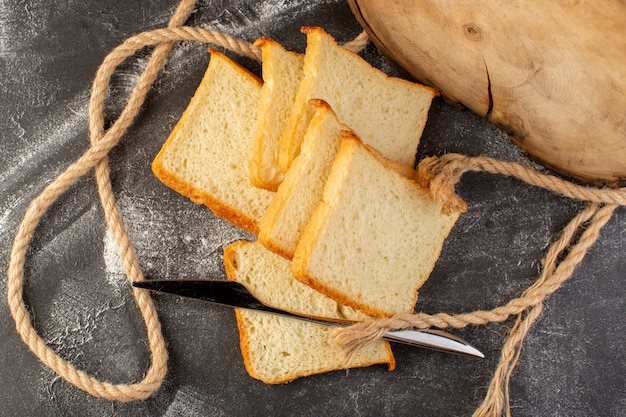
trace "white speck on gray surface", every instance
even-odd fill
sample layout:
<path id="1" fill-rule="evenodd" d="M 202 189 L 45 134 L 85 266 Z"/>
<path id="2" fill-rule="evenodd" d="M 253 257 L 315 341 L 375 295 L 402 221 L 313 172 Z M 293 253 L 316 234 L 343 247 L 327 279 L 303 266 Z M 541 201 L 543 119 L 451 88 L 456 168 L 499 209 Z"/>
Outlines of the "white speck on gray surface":
<path id="1" fill-rule="evenodd" d="M 108 301 L 98 306 L 94 307 L 83 301 L 79 292 L 75 291 L 71 282 L 63 281 L 60 289 L 52 301 L 53 308 L 50 320 L 46 322 L 45 332 L 47 335 L 45 343 L 69 362 L 74 362 L 83 355 L 85 345 L 94 342 L 93 334 L 102 322 L 101 316 L 109 310 L 117 308 Z"/>
<path id="2" fill-rule="evenodd" d="M 155 299 L 170 353 L 169 372 L 163 387 L 146 402 L 116 403 L 95 399 L 55 376 L 30 353 L 16 333 L 6 300 L 0 304 L 0 415 L 169 416 L 303 415 L 469 415 L 484 397 L 506 332 L 502 324 L 458 330 L 458 334 L 485 350 L 489 357 L 480 362 L 393 346 L 399 366 L 393 373 L 368 368 L 304 378 L 283 386 L 265 386 L 246 375 L 237 347 L 237 328 L 232 312 L 165 296 Z M 90 84 L 98 64 L 115 45 L 134 33 L 167 25 L 177 1 L 127 2 L 0 0 L 0 120 L 0 179 L 7 181 L 0 190 L 0 265 L 6 271 L 11 239 L 27 206 L 42 188 L 89 146 L 86 112 Z M 92 178 L 86 178 L 61 197 L 38 228 L 27 259 L 25 296 L 41 335 L 79 368 L 102 380 L 124 383 L 140 380 L 149 363 L 145 329 L 129 291 L 112 236 L 106 234 Z M 622 207 L 571 280 L 549 299 L 542 315 L 527 337 L 511 386 L 513 415 L 621 416 L 625 415 L 623 332 L 623 276 L 624 214 Z M 176 45 L 140 116 L 111 156 L 113 187 L 143 272 L 155 278 L 204 277 L 222 273 L 222 248 L 237 238 L 254 238 L 215 218 L 206 207 L 197 206 L 159 183 L 150 173 L 149 164 L 185 106 L 209 60 L 205 45 L 186 41 Z M 458 188 L 471 207 L 447 242 L 447 250 L 420 296 L 420 305 L 426 312 L 463 312 L 503 304 L 533 282 L 546 246 L 579 208 L 576 204 L 498 176 L 466 174 Z M 291 1 L 203 0 L 187 24 L 222 30 L 251 42 L 261 35 L 273 37 L 292 49 L 302 52 L 306 37 L 300 33 L 300 25 L 321 25 L 342 42 L 359 32 L 345 0 Z M 476 115 L 449 107 L 438 99 L 434 104 L 420 148 L 420 156 L 457 152 L 529 163 L 522 150 L 512 145 L 507 136 Z M 120 108 L 150 49 L 144 48 L 121 69 L 108 112 Z M 394 69 L 371 45 L 363 55 L 387 72 Z M 240 61 L 254 71 L 259 67 L 244 58 Z M 6 276 L 0 279 L 0 292 L 6 292 Z M 31 150 L 38 150 L 38 158 L 28 158 Z"/>
<path id="3" fill-rule="evenodd" d="M 313 8 L 314 3 L 309 5 L 297 4 L 291 1 L 283 0 L 278 1 L 258 2 L 247 4 L 238 4 L 233 7 L 225 2 L 222 14 L 207 22 L 207 27 L 233 34 L 240 35 L 247 33 L 253 32 L 259 24 L 279 21 L 278 17 L 283 17 L 289 12 L 294 13 L 304 13 L 307 9 Z"/>
<path id="4" fill-rule="evenodd" d="M 4 145 L 0 141 L 0 154 L 7 156 L 12 156 L 13 160 L 2 160 L 6 168 L 1 172 L 0 181 L 4 181 L 16 175 L 23 175 L 24 167 L 36 167 L 42 160 L 46 160 L 46 155 L 61 147 L 67 142 L 82 143 L 77 138 L 81 133 L 86 132 L 87 120 L 87 109 L 85 105 L 88 99 L 88 92 L 84 91 L 67 104 L 67 108 L 57 114 L 53 114 L 50 118 L 41 119 L 39 125 L 30 127 L 28 131 L 20 124 L 20 114 L 12 116 L 10 123 L 17 136 L 24 142 L 29 149 L 28 153 L 17 154 L 13 152 L 9 152 L 4 149 Z M 86 147 L 88 143 L 88 136 L 82 141 Z"/>
<path id="5" fill-rule="evenodd" d="M 5 196 L 4 192 L 0 192 L 0 235 L 4 235 L 5 231 L 15 228 L 20 220 L 15 215 L 15 211 L 23 212 L 15 209 L 23 208 L 34 198 L 40 184 L 29 183 L 28 178 L 37 178 L 46 175 L 46 184 L 59 174 L 65 167 L 46 163 L 50 160 L 55 158 L 58 153 L 70 146 L 74 149 L 80 149 L 80 145 L 71 144 L 84 144 L 85 149 L 88 143 L 87 130 L 87 112 L 85 104 L 87 100 L 87 92 L 83 92 L 67 103 L 67 107 L 61 112 L 56 112 L 51 117 L 39 119 L 36 125 L 29 123 L 29 127 L 23 127 L 19 119 L 24 115 L 17 114 L 12 116 L 9 123 L 10 127 L 20 139 L 26 152 L 17 153 L 6 147 L 15 147 L 15 142 L 0 140 L 0 163 L 3 167 L 0 177 L 0 183 L 12 182 L 25 184 L 16 192 Z"/>
<path id="6" fill-rule="evenodd" d="M 126 276 L 124 272 L 124 268 L 119 253 L 119 248 L 111 231 L 107 228 L 104 238 L 104 243 L 103 256 L 105 263 L 105 277 L 107 281 L 116 292 L 120 293 L 122 288 L 126 281 Z"/>
<path id="7" fill-rule="evenodd" d="M 222 251 L 224 246 L 237 239 L 250 238 L 250 235 L 215 217 L 208 208 L 195 204 L 183 198 L 183 203 L 165 210 L 159 204 L 159 199 L 142 196 L 121 194 L 117 199 L 121 215 L 143 272 L 150 277 L 157 278 L 170 277 L 205 278 L 223 275 Z M 119 256 L 117 245 L 111 233 L 107 232 L 104 237 L 104 257 L 108 282 L 119 291 L 123 287 L 125 280 L 124 269 Z M 180 262 L 180 253 L 186 254 L 187 262 Z M 174 229 L 181 233 L 173 233 Z"/>
<path id="8" fill-rule="evenodd" d="M 229 415 L 210 402 L 208 398 L 190 386 L 182 386 L 177 391 L 172 402 L 168 407 L 162 417 L 191 417 L 204 415 L 208 415 L 216 417 L 225 417 Z"/>

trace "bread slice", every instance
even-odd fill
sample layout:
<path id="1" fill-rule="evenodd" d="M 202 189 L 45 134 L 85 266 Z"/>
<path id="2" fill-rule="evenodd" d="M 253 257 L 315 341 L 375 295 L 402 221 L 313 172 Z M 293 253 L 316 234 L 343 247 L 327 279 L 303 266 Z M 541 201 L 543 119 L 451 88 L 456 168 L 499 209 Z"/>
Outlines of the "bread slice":
<path id="1" fill-rule="evenodd" d="M 353 307 L 373 316 L 390 316 L 396 313 L 412 312 L 417 299 L 417 291 L 429 276 L 441 252 L 444 241 L 458 218 L 458 213 L 447 215 L 441 214 L 441 204 L 434 201 L 429 192 L 385 164 L 353 134 L 346 132 L 324 188 L 322 200 L 308 223 L 296 248 L 293 260 L 293 274 L 297 279 L 343 304 Z"/>
<path id="2" fill-rule="evenodd" d="M 356 54 L 337 44 L 332 37 L 321 28 L 311 27 L 302 29 L 307 35 L 307 45 L 304 63 L 304 77 L 300 86 L 286 126 L 281 136 L 279 155 L 279 165 L 285 173 L 299 152 L 304 135 L 314 110 L 309 104 L 309 100 L 313 98 L 323 99 L 330 104 L 341 122 L 346 124 L 366 143 L 370 143 L 370 139 L 377 138 L 378 143 L 374 146 L 389 158 L 409 167 L 414 167 L 418 143 L 426 121 L 432 100 L 438 93 L 431 88 L 397 78 L 390 77 L 372 66 Z"/>
<path id="3" fill-rule="evenodd" d="M 240 335 L 240 343 L 246 369 L 251 376 L 269 384 L 285 383 L 300 377 L 336 370 L 343 368 L 341 353 L 328 342 L 331 327 L 294 319 L 241 309 L 235 309 Z M 224 262 L 228 279 L 242 283 L 262 302 L 301 314 L 351 320 L 364 320 L 366 316 L 350 308 L 341 305 L 293 279 L 289 261 L 269 251 L 257 242 L 239 241 L 228 246 L 224 253 Z M 361 367 L 376 364 L 387 364 L 389 370 L 395 369 L 395 361 L 388 343 L 384 341 L 376 341 L 366 346 L 356 357 L 350 367 Z"/>
<path id="4" fill-rule="evenodd" d="M 261 82 L 258 78 L 215 50 L 211 50 L 211 58 L 208 68 L 194 96 L 152 164 L 152 171 L 163 183 L 199 204 L 205 204 L 217 215 L 250 232 L 257 234 L 260 221 L 274 195 L 270 192 L 250 185 L 248 168 L 252 149 L 253 127 L 256 121 L 258 105 L 261 94 Z"/>
<path id="5" fill-rule="evenodd" d="M 316 109 L 305 135 L 300 153 L 285 175 L 284 181 L 279 187 L 260 224 L 259 240 L 264 246 L 288 259 L 292 259 L 298 242 L 303 231 L 312 214 L 321 201 L 323 188 L 341 142 L 341 130 L 349 131 L 348 127 L 339 122 L 331 107 L 324 100 L 314 99 L 309 101 Z M 381 156 L 381 161 L 390 166 L 409 178 L 413 178 L 415 171 L 391 160 L 382 157 L 379 151 L 370 148 L 371 152 Z"/>
<path id="6" fill-rule="evenodd" d="M 298 241 L 310 217 L 321 200 L 324 184 L 329 173 L 333 161 L 341 143 L 341 130 L 348 129 L 345 125 L 341 124 L 328 104 L 321 100 L 311 100 L 316 109 L 304 139 L 301 152 L 285 175 L 284 181 L 279 187 L 260 224 L 259 240 L 264 246 L 288 259 L 292 258 Z"/>
<path id="7" fill-rule="evenodd" d="M 262 88 L 257 121 L 254 136 L 253 154 L 250 163 L 250 179 L 253 185 L 270 190 L 275 191 L 283 179 L 283 173 L 278 166 L 278 154 L 280 142 L 280 136 L 285 126 L 299 86 L 304 75 L 303 68 L 304 55 L 285 50 L 279 43 L 263 36 L 254 43 L 262 50 L 262 70 L 264 83 Z"/>

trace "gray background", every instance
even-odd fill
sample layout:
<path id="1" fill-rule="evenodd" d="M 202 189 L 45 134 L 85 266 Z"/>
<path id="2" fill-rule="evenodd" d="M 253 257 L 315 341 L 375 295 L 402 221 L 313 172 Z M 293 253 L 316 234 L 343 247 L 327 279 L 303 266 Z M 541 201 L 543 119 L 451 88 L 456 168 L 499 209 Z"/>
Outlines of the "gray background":
<path id="1" fill-rule="evenodd" d="M 243 368 L 234 315 L 230 310 L 166 296 L 154 296 L 170 354 L 169 371 L 162 388 L 147 401 L 124 404 L 94 398 L 61 380 L 38 361 L 18 336 L 6 302 L 6 274 L 0 278 L 0 415 L 164 416 L 323 415 L 449 416 L 470 415 L 483 399 L 511 321 L 454 331 L 483 350 L 487 357 L 482 361 L 394 345 L 398 370 L 389 373 L 382 367 L 335 372 L 301 379 L 286 385 L 268 386 L 249 377 Z M 94 72 L 107 53 L 131 34 L 166 25 L 175 7 L 175 1 L 129 2 L 0 0 L 0 260 L 6 272 L 11 241 L 30 201 L 88 147 L 87 104 Z M 25 296 L 39 333 L 54 350 L 79 368 L 103 380 L 121 384 L 140 380 L 149 363 L 145 331 L 107 233 L 91 173 L 66 192 L 45 215 L 27 254 Z M 529 334 L 511 382 L 513 416 L 617 416 L 626 414 L 623 287 L 626 209 L 620 208 L 571 280 L 547 300 L 545 310 Z M 150 172 L 150 164 L 191 97 L 209 61 L 205 44 L 178 43 L 135 124 L 111 155 L 113 188 L 145 275 L 170 278 L 223 277 L 222 249 L 235 239 L 252 238 L 163 186 Z M 514 180 L 486 174 L 465 174 L 458 190 L 470 207 L 449 236 L 434 272 L 420 293 L 418 311 L 459 313 L 496 307 L 517 296 L 537 278 L 545 249 L 583 205 Z M 344 0 L 327 1 L 200 1 L 187 24 L 221 30 L 250 41 L 262 35 L 273 37 L 293 49 L 303 52 L 306 38 L 298 31 L 301 25 L 321 25 L 341 42 L 351 39 L 361 31 Z M 433 104 L 417 157 L 456 151 L 530 163 L 502 132 L 468 111 L 453 109 L 438 98 Z M 107 110 L 108 119 L 115 118 L 147 58 L 145 49 L 120 67 L 113 80 Z M 401 74 L 371 46 L 362 54 L 368 61 L 392 75 Z M 259 73 L 259 64 L 236 57 L 240 63 Z"/>

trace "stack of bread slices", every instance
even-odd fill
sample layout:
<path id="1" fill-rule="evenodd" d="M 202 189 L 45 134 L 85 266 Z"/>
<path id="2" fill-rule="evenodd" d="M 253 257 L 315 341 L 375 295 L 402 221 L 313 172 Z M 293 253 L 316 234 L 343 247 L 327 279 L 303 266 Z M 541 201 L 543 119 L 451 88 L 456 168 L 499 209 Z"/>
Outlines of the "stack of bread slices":
<path id="1" fill-rule="evenodd" d="M 415 180 L 414 164 L 418 146 L 436 90 L 383 74 L 354 53 L 340 46 L 322 28 L 303 28 L 308 40 L 305 55 L 288 51 L 276 42 L 263 37 L 255 43 L 262 51 L 262 81 L 214 49 L 207 71 L 191 102 L 152 164 L 154 173 L 163 183 L 195 202 L 209 207 L 215 214 L 258 236 L 256 242 L 238 241 L 225 248 L 224 261 L 228 279 L 244 283 L 262 302 L 304 315 L 356 321 L 414 311 L 418 290 L 430 274 L 459 213 L 442 214 L 440 205 Z M 344 368 L 339 352 L 328 341 L 330 327 L 243 310 L 236 310 L 242 352 L 247 373 L 267 383 L 284 383 L 299 377 Z M 380 340 L 363 349 L 349 366 L 387 365 L 391 371 L 396 365 L 388 344 Z"/>

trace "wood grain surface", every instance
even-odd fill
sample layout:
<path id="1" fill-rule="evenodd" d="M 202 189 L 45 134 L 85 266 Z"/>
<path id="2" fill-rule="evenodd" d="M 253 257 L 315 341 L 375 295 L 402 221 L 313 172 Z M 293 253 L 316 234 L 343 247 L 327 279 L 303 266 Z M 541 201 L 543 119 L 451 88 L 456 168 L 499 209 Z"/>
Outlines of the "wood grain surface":
<path id="1" fill-rule="evenodd" d="M 484 361 L 399 345 L 393 347 L 398 367 L 392 372 L 378 366 L 313 376 L 278 386 L 268 386 L 248 376 L 240 353 L 236 319 L 232 310 L 165 295 L 154 297 L 170 357 L 164 385 L 148 400 L 123 404 L 95 398 L 65 382 L 35 358 L 17 334 L 7 303 L 7 274 L 0 274 L 0 416 L 168 417 L 290 416 L 360 416 L 427 417 L 469 416 L 482 401 L 498 361 L 500 350 L 513 321 L 452 331 L 484 351 Z M 30 201 L 89 146 L 87 107 L 93 76 L 105 56 L 126 38 L 139 32 L 166 26 L 178 0 L 131 2 L 123 0 L 0 0 L 0 243 L 0 270 L 6 271 L 13 237 Z M 51 348 L 80 369 L 103 380 L 121 384 L 141 380 L 149 361 L 145 330 L 118 257 L 116 244 L 106 229 L 93 177 L 87 174 L 55 202 L 37 228 L 26 259 L 24 297 L 38 332 Z M 546 301 L 545 311 L 530 331 L 511 381 L 512 414 L 516 417 L 554 416 L 558 417 L 626 416 L 626 375 L 624 279 L 626 268 L 626 207 L 621 207 L 602 231 L 601 236 L 569 281 Z M 177 43 L 133 126 L 110 155 L 114 192 L 144 275 L 157 278 L 224 277 L 222 249 L 236 239 L 255 239 L 163 185 L 152 175 L 150 164 L 196 90 L 209 61 L 206 45 L 190 42 Z M 457 313 L 494 308 L 521 294 L 538 276 L 542 257 L 550 244 L 583 204 L 512 179 L 483 173 L 467 173 L 457 188 L 469 207 L 453 229 L 432 274 L 420 293 L 417 311 Z M 301 26 L 322 26 L 340 42 L 351 40 L 362 31 L 345 0 L 202 0 L 186 24 L 223 31 L 249 41 L 266 35 L 301 53 L 307 39 L 300 31 Z M 455 108 L 436 98 L 419 146 L 418 159 L 450 152 L 487 156 L 534 165 L 504 132 L 469 110 Z M 106 110 L 109 120 L 118 116 L 149 55 L 146 47 L 118 68 L 112 81 Z M 396 77 L 403 74 L 371 44 L 361 55 L 373 65 Z M 259 63 L 233 56 L 241 64 L 260 75 Z"/>
<path id="2" fill-rule="evenodd" d="M 501 2 L 496 0 L 467 1 L 350 0 L 353 12 L 381 49 L 420 81 L 437 87 L 451 101 L 461 103 L 511 135 L 512 140 L 544 165 L 562 173 L 589 182 L 614 186 L 626 186 L 626 2 L 619 0 L 544 1 L 540 0 Z"/>

